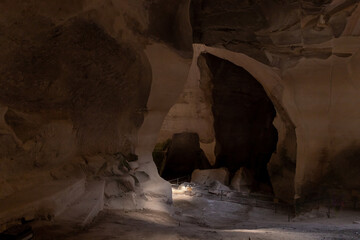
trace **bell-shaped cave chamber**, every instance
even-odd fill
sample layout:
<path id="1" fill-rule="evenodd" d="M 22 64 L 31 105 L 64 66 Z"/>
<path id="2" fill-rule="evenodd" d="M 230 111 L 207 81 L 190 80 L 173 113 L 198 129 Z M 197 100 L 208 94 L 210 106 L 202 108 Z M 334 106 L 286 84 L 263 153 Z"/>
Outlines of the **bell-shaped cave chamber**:
<path id="1" fill-rule="evenodd" d="M 229 180 L 225 182 L 233 187 L 233 181 L 242 181 L 241 185 L 246 185 L 247 190 L 269 193 L 273 192 L 267 166 L 272 155 L 276 150 L 278 139 L 278 134 L 273 122 L 276 115 L 275 107 L 267 95 L 262 85 L 248 72 L 243 68 L 223 59 L 210 54 L 200 54 L 204 64 L 198 64 L 201 69 L 205 67 L 208 74 L 208 91 L 210 96 L 208 100 L 212 110 L 213 126 L 216 142 L 214 151 L 216 160 L 211 166 L 200 146 L 198 133 L 194 132 L 175 132 L 171 139 L 156 145 L 153 154 L 154 160 L 158 167 L 159 173 L 162 177 L 168 180 L 190 175 L 196 169 L 213 169 L 226 168 Z"/>
<path id="2" fill-rule="evenodd" d="M 212 92 L 213 103 L 212 108 L 214 120 L 214 127 L 216 139 L 216 145 L 215 149 L 216 161 L 215 167 L 226 167 L 230 173 L 230 177 L 234 176 L 237 171 L 241 169 L 246 170 L 253 179 L 248 183 L 253 191 L 261 190 L 266 191 L 271 191 L 271 184 L 269 175 L 267 169 L 267 164 L 276 148 L 278 138 L 277 131 L 273 124 L 276 113 L 274 106 L 260 83 L 248 72 L 244 69 L 230 62 L 209 54 L 205 54 L 204 56 L 212 77 L 211 81 L 213 85 Z"/>

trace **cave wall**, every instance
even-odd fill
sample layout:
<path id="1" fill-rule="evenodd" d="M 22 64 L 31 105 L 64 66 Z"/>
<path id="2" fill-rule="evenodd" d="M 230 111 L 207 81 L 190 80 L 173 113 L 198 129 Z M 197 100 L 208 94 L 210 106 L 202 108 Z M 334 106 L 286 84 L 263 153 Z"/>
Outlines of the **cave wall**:
<path id="1" fill-rule="evenodd" d="M 2 50 L 0 54 L 0 142 L 1 185 L 0 198 L 4 198 L 17 191 L 40 184 L 45 181 L 52 181 L 64 178 L 92 177 L 103 164 L 110 162 L 116 164 L 119 151 L 125 156 L 138 155 L 138 160 L 133 165 L 146 176 L 135 191 L 135 195 L 154 194 L 163 203 L 171 202 L 171 186 L 159 177 L 152 161 L 151 154 L 163 118 L 180 93 L 188 74 L 192 52 L 192 33 L 189 18 L 189 1 L 185 0 L 172 5 L 165 1 L 82 0 L 57 2 L 40 0 L 22 1 L 1 1 L 0 8 L 4 10 L 0 18 L 0 46 Z M 156 204 L 148 204 L 146 202 L 139 206 L 161 210 Z"/>
<path id="2" fill-rule="evenodd" d="M 193 132 L 199 134 L 200 147 L 204 152 L 210 164 L 214 166 L 216 159 L 215 153 L 214 151 L 216 142 L 213 124 L 212 103 L 212 89 L 211 74 L 204 59 L 195 54 L 193 58 L 187 79 L 179 97 L 170 109 L 161 125 L 158 137 L 156 142 L 160 143 L 172 138 L 173 134 L 185 132 Z M 200 65 L 204 67 L 199 67 Z"/>
<path id="3" fill-rule="evenodd" d="M 357 151 L 358 140 L 360 136 L 357 127 L 359 113 L 357 108 L 359 91 L 355 84 L 359 80 L 350 77 L 351 63 L 358 54 L 354 54 L 354 56 L 347 58 L 342 58 L 334 56 L 326 60 L 313 60 L 301 61 L 297 67 L 288 70 L 284 72 L 284 81 L 288 81 L 295 84 L 288 88 L 293 98 L 296 102 L 296 109 L 292 107 L 290 114 L 295 115 L 294 122 L 296 126 L 296 132 L 298 147 L 297 161 L 302 161 L 297 165 L 295 182 L 296 192 L 315 194 L 316 192 L 331 188 L 342 189 L 346 195 L 353 191 L 359 190 L 358 180 L 357 176 L 350 174 L 357 165 L 356 164 L 358 158 Z"/>
<path id="4" fill-rule="evenodd" d="M 0 199 L 17 191 L 47 181 L 93 174 L 79 169 L 83 166 L 90 167 L 91 159 L 100 159 L 100 166 L 118 152 L 138 154 L 138 170 L 148 175 L 139 187 L 139 193 L 158 197 L 166 202 L 171 202 L 171 187 L 158 176 L 151 154 L 158 139 L 166 139 L 174 133 L 186 131 L 198 133 L 201 146 L 211 164 L 215 163 L 214 149 L 216 141 L 213 127 L 210 72 L 200 55 L 205 52 L 226 60 L 248 71 L 263 87 L 276 109 L 275 125 L 279 138 L 277 148 L 267 166 L 275 194 L 289 201 L 295 196 L 304 198 L 323 188 L 340 188 L 347 192 L 360 189 L 357 172 L 359 139 L 358 122 L 360 40 L 360 6 L 358 1 L 348 0 L 324 1 L 279 1 L 275 0 L 243 1 L 228 0 L 224 1 L 181 0 L 174 3 L 164 0 L 104 0 L 48 1 L 42 0 L 14 1 L 0 1 L 0 9 L 4 9 L 0 18 L 0 162 Z M 329 186 L 322 186 L 325 181 Z"/>
<path id="5" fill-rule="evenodd" d="M 279 133 L 279 141 L 276 154 L 272 158 L 268 167 L 273 184 L 279 186 L 278 195 L 286 196 L 285 189 L 290 189 L 287 199 L 291 200 L 290 194 L 294 192 L 295 198 L 311 197 L 321 189 L 338 188 L 344 195 L 349 194 L 351 187 L 355 192 L 360 186 L 348 182 L 358 182 L 357 177 L 345 177 L 341 172 L 352 171 L 349 167 L 357 159 L 356 148 L 359 136 L 355 126 L 358 122 L 356 105 L 358 92 L 358 77 L 354 66 L 359 64 L 359 6 L 358 1 L 345 0 L 333 1 L 264 1 L 224 1 L 220 2 L 195 0 L 192 4 L 192 23 L 194 31 L 194 42 L 207 45 L 203 51 L 208 51 L 209 47 L 235 63 L 242 53 L 257 61 L 269 65 L 277 76 L 274 85 L 255 72 L 253 75 L 264 87 L 275 106 L 277 113 L 275 125 Z M 290 184 L 284 184 L 286 178 L 290 180 L 296 165 L 296 177 L 288 182 L 296 186 L 291 191 Z M 250 63 L 245 69 L 252 73 Z M 279 166 L 284 166 L 287 170 L 280 170 Z M 292 143 L 286 144 L 285 137 Z M 323 187 L 325 181 L 328 185 Z"/>
<path id="6" fill-rule="evenodd" d="M 171 134 L 190 130 L 199 134 L 201 147 L 205 153 L 210 163 L 214 166 L 216 161 L 215 150 L 216 141 L 214 127 L 214 121 L 212 109 L 213 103 L 212 90 L 213 92 L 212 73 L 206 61 L 205 54 L 212 55 L 232 63 L 238 67 L 242 68 L 249 72 L 261 85 L 274 106 L 276 111 L 276 116 L 273 123 L 278 133 L 278 139 L 276 150 L 272 155 L 268 167 L 268 171 L 271 178 L 271 182 L 275 196 L 292 203 L 294 194 L 294 185 L 296 158 L 296 144 L 295 127 L 283 105 L 282 99 L 284 88 L 281 82 L 280 71 L 276 68 L 270 67 L 242 53 L 237 53 L 224 49 L 206 46 L 202 44 L 194 44 L 194 54 L 193 61 L 184 91 L 180 96 L 177 102 L 170 110 L 163 123 L 159 136 L 159 143 L 171 137 Z M 206 136 L 212 136 L 210 145 L 205 143 Z M 184 95 L 188 101 L 184 101 Z M 188 89 L 186 86 L 192 86 Z"/>
<path id="7" fill-rule="evenodd" d="M 357 178 L 352 172 L 355 168 L 349 166 L 357 166 L 357 158 L 356 143 L 359 137 L 355 127 L 357 123 L 356 96 L 359 92 L 357 86 L 357 64 L 359 60 L 359 45 L 356 37 L 343 37 L 332 42 L 333 46 L 334 56 L 327 59 L 307 58 L 303 57 L 296 66 L 290 67 L 283 70 L 277 67 L 270 67 L 241 53 L 235 53 L 231 51 L 214 47 L 210 47 L 200 44 L 194 45 L 195 52 L 194 57 L 199 56 L 203 51 L 224 59 L 244 68 L 250 73 L 261 83 L 275 107 L 277 113 L 274 124 L 278 132 L 278 142 L 276 151 L 272 156 L 268 166 L 268 170 L 274 190 L 275 195 L 281 199 L 291 203 L 296 196 L 304 198 L 318 196 L 319 192 L 330 191 L 334 189 L 340 191 L 342 195 L 348 197 L 358 189 Z M 342 52 L 344 57 L 335 56 Z M 351 54 L 350 58 L 345 54 Z M 197 83 L 200 84 L 200 76 Z M 348 176 L 345 172 L 351 172 Z"/>

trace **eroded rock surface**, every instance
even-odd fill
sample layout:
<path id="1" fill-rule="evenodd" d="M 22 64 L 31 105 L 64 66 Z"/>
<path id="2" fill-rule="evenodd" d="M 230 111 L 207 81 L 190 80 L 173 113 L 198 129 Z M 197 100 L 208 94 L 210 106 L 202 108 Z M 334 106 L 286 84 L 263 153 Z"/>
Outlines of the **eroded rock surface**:
<path id="1" fill-rule="evenodd" d="M 197 169 L 192 173 L 191 177 L 191 181 L 200 184 L 204 185 L 209 186 L 214 182 L 217 181 L 223 185 L 228 185 L 229 183 L 229 173 L 228 169 L 224 168 L 220 168 L 216 169 L 209 169 L 201 170 Z"/>
<path id="2" fill-rule="evenodd" d="M 173 3 L 163 0 L 79 0 L 73 1 L 15 0 L 0 2 L 0 45 L 0 199 L 4 200 L 12 195 L 48 182 L 99 177 L 106 181 L 105 196 L 116 207 L 165 209 L 171 201 L 171 186 L 160 178 L 152 158 L 152 152 L 156 143 L 171 138 L 173 134 L 187 132 L 198 133 L 200 146 L 212 166 L 222 161 L 234 172 L 240 167 L 239 162 L 261 162 L 261 168 L 253 167 L 256 177 L 269 179 L 276 197 L 289 202 L 296 196 L 304 199 L 334 191 L 349 198 L 360 191 L 359 178 L 357 171 L 360 144 L 359 115 L 360 4 L 353 0 L 299 1 L 285 0 L 237 1 L 233 0 L 219 1 L 183 0 Z M 258 116 L 244 106 L 242 113 L 255 119 L 250 122 L 262 124 L 255 131 L 264 144 L 251 144 L 243 139 L 247 148 L 266 149 L 266 161 L 258 154 L 246 154 L 223 161 L 217 153 L 216 144 L 220 142 L 232 152 L 241 144 L 236 137 L 231 142 L 226 136 L 222 140 L 221 133 L 241 133 L 227 130 L 225 125 L 219 124 L 219 117 L 237 115 L 232 111 L 223 111 L 219 115 L 215 107 L 219 102 L 214 100 L 216 85 L 210 80 L 217 79 L 218 89 L 226 86 L 220 80 L 232 73 L 242 79 L 245 73 L 258 81 L 269 99 L 261 104 L 272 109 Z M 223 64 L 217 64 L 212 68 L 204 55 L 211 56 L 245 71 L 220 71 Z M 238 104 L 235 98 L 229 98 L 224 105 Z M 275 126 L 277 134 L 277 143 L 265 140 L 275 136 Z M 245 95 L 254 100 L 254 91 L 247 91 Z M 260 108 L 255 104 L 250 104 L 249 109 Z M 125 157 L 125 161 L 117 159 L 120 153 Z M 220 95 L 228 93 L 226 88 Z M 264 135 L 264 128 L 270 131 Z M 139 159 L 132 159 L 135 153 Z M 248 134 L 248 128 L 242 128 Z"/>
<path id="3" fill-rule="evenodd" d="M 248 169 L 243 167 L 238 170 L 237 170 L 235 174 L 231 180 L 231 182 L 230 186 L 237 191 L 242 192 L 250 192 L 253 186 L 254 182 L 254 174 Z"/>
<path id="4" fill-rule="evenodd" d="M 346 177 L 341 172 L 351 171 L 348 165 L 354 165 L 353 159 L 358 158 L 357 149 L 359 136 L 356 125 L 358 121 L 358 111 L 356 107 L 359 91 L 357 83 L 356 67 L 359 63 L 358 55 L 360 50 L 359 31 L 359 2 L 350 0 L 327 1 L 255 1 L 191 1 L 191 14 L 195 51 L 194 58 L 199 58 L 197 70 L 190 73 L 187 83 L 192 83 L 192 93 L 201 90 L 196 96 L 205 96 L 213 86 L 207 89 L 201 88 L 201 80 L 206 79 L 209 73 L 199 56 L 203 51 L 229 61 L 249 72 L 263 87 L 275 108 L 276 117 L 273 123 L 278 133 L 278 141 L 267 167 L 275 195 L 285 201 L 292 202 L 295 195 L 307 199 L 316 195 L 329 196 L 325 193 L 333 190 L 348 197 L 358 190 L 360 186 L 348 182 L 358 182 L 356 177 Z M 172 109 L 165 124 L 180 120 L 179 116 L 185 116 L 188 120 L 203 115 L 213 116 L 212 112 L 204 113 L 205 106 L 211 106 L 212 102 L 203 97 L 191 102 L 188 109 L 193 109 L 195 105 L 201 110 L 189 115 L 187 110 L 182 115 L 177 106 Z M 208 157 L 214 152 L 214 141 L 207 145 Z M 181 122 L 172 131 L 180 131 L 188 127 Z M 210 135 L 213 130 L 198 129 L 202 136 Z M 167 127 L 166 132 L 172 132 Z M 335 168 L 340 169 L 337 174 Z"/>
<path id="5" fill-rule="evenodd" d="M 160 123 L 177 97 L 186 78 L 191 60 L 192 43 L 192 33 L 189 18 L 189 1 L 179 1 L 173 5 L 158 1 L 119 1 L 115 0 L 97 1 L 84 0 L 55 2 L 33 0 L 28 2 L 18 1 L 2 1 L 0 7 L 4 13 L 0 18 L 0 46 L 2 50 L 0 54 L 0 164 L 1 186 L 0 199 L 5 199 L 14 193 L 23 189 L 30 189 L 45 182 L 64 179 L 101 177 L 106 180 L 106 199 L 113 199 L 128 194 L 142 202 L 135 208 L 151 208 L 152 204 L 145 203 L 153 197 L 166 205 L 171 202 L 171 192 L 169 184 L 159 177 L 151 161 L 151 151 L 157 140 L 147 138 L 152 134 L 156 137 L 158 129 L 146 124 L 154 115 Z M 178 85 L 171 94 L 167 91 Z M 139 159 L 131 159 L 136 152 Z M 126 158 L 118 160 L 119 153 Z M 160 70 L 167 65 L 168 71 Z M 161 86 L 166 81 L 169 85 Z M 173 29 L 170 35 L 168 29 Z M 142 139 L 146 138 L 145 145 Z"/>

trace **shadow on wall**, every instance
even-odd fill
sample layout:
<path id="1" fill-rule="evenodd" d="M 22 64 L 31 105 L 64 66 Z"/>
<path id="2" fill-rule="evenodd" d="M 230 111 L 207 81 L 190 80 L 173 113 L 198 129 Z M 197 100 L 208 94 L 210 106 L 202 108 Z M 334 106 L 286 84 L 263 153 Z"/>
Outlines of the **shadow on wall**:
<path id="1" fill-rule="evenodd" d="M 304 184 L 302 191 L 308 193 L 304 197 L 304 201 L 312 201 L 315 199 L 321 199 L 335 201 L 333 200 L 338 199 L 345 203 L 347 207 L 353 207 L 354 201 L 358 202 L 360 198 L 360 179 L 359 175 L 360 163 L 359 159 L 360 157 L 360 146 L 354 143 L 335 154 L 333 157 L 329 157 L 326 150 L 323 151 L 322 155 L 322 160 L 319 161 L 320 167 L 319 178 L 315 181 Z"/>

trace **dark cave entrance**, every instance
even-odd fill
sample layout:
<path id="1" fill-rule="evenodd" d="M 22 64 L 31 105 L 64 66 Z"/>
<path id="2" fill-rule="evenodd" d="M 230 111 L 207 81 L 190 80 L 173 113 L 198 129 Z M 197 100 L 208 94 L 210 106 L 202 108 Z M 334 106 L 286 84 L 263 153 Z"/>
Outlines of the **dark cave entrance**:
<path id="1" fill-rule="evenodd" d="M 249 176 L 253 179 L 248 187 L 253 192 L 273 193 L 267 165 L 272 155 L 276 150 L 278 135 L 277 131 L 273 124 L 276 113 L 275 107 L 267 95 L 262 85 L 246 70 L 228 61 L 209 54 L 203 54 L 199 57 L 206 62 L 200 67 L 207 68 L 208 75 L 205 80 L 211 84 L 212 108 L 216 141 L 215 153 L 216 157 L 215 165 L 211 166 L 200 146 L 198 134 L 189 132 L 176 133 L 166 142 L 158 143 L 153 152 L 153 158 L 158 168 L 160 176 L 167 180 L 171 180 L 181 177 L 190 176 L 195 169 L 205 169 L 226 167 L 229 171 L 230 182 L 238 170 L 244 174 L 243 181 L 247 181 Z"/>
<path id="2" fill-rule="evenodd" d="M 251 191 L 261 191 L 263 190 L 272 191 L 270 179 L 267 168 L 267 164 L 276 148 L 278 137 L 277 130 L 273 125 L 273 121 L 276 115 L 276 111 L 272 103 L 261 84 L 248 72 L 244 69 L 230 62 L 209 54 L 203 54 L 212 76 L 211 81 L 213 85 L 212 93 L 213 101 L 214 128 L 217 142 L 215 150 L 216 158 L 216 163 L 215 167 L 227 167 L 230 172 L 230 177 L 234 176 L 235 172 L 242 167 L 244 167 L 252 172 L 254 178 L 254 182 Z"/>
<path id="3" fill-rule="evenodd" d="M 211 167 L 202 149 L 200 147 L 199 138 L 198 133 L 184 132 L 182 133 L 177 133 L 173 135 L 171 140 L 165 141 L 167 142 L 157 144 L 153 152 L 153 158 L 158 168 L 160 176 L 167 180 L 186 177 L 190 177 L 192 173 L 195 169 L 207 169 L 211 168 Z"/>

